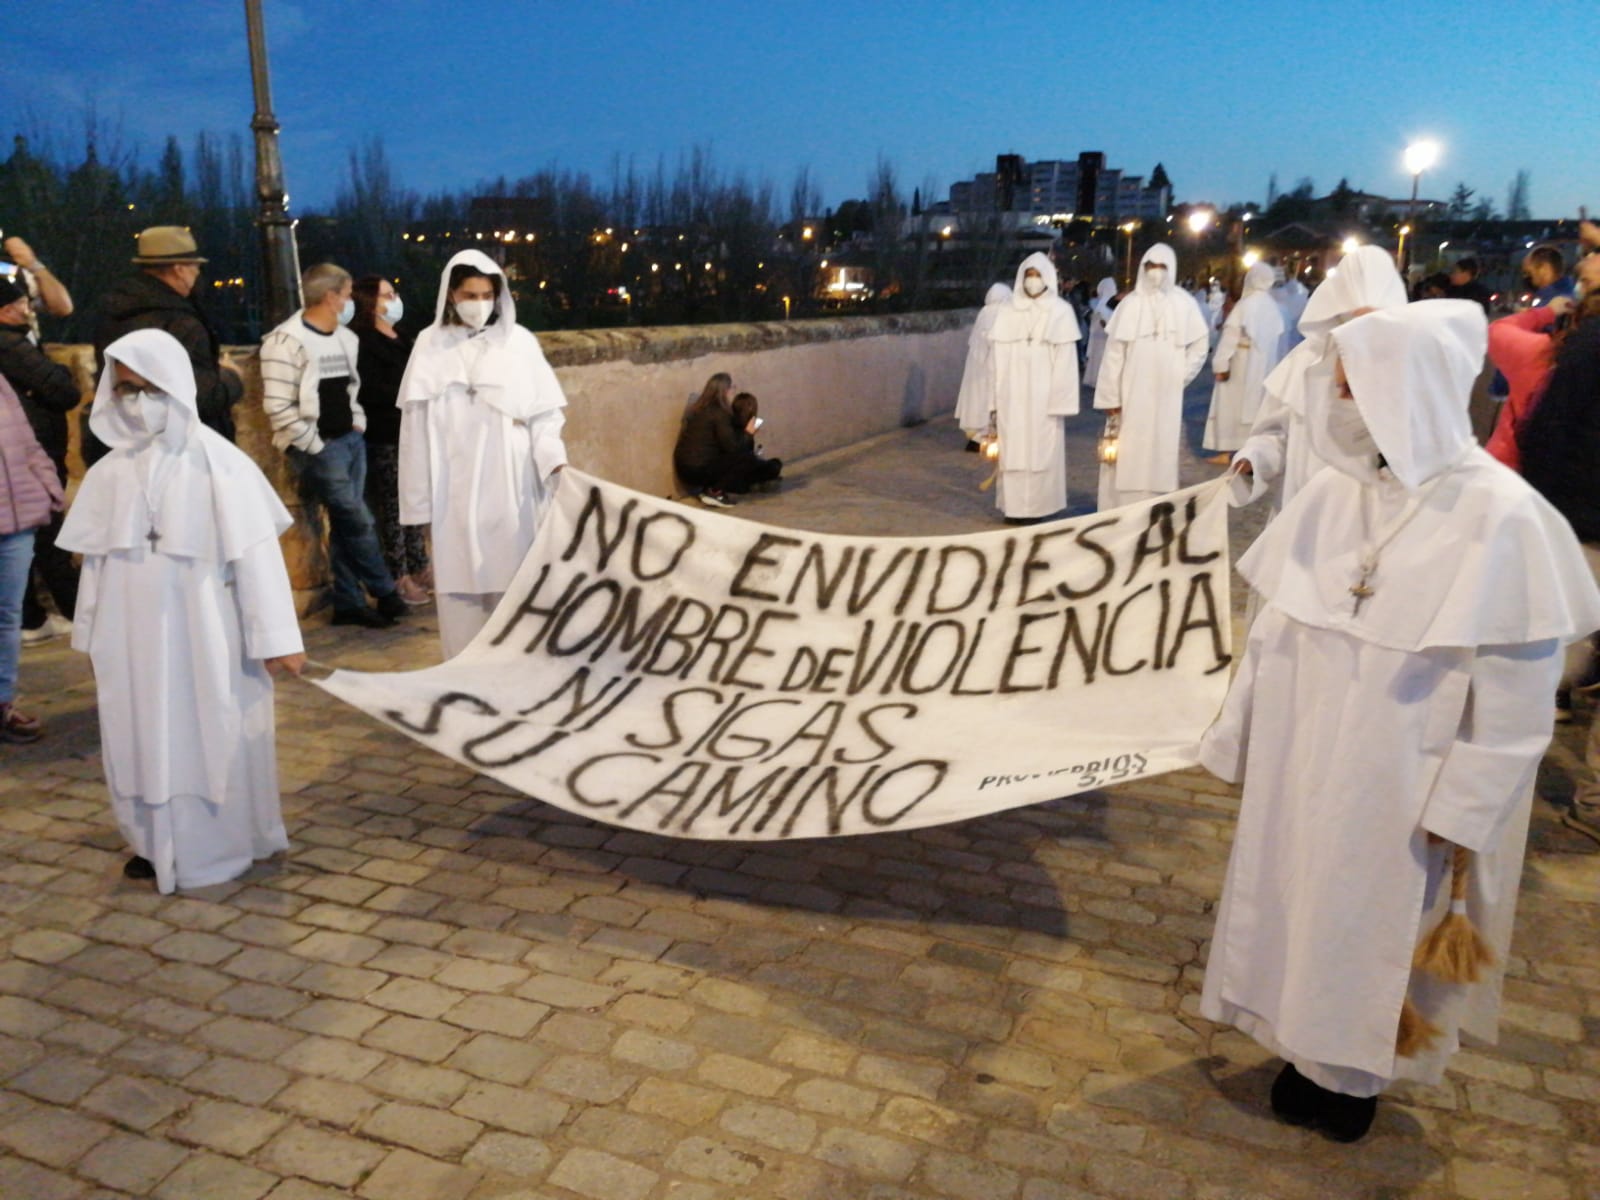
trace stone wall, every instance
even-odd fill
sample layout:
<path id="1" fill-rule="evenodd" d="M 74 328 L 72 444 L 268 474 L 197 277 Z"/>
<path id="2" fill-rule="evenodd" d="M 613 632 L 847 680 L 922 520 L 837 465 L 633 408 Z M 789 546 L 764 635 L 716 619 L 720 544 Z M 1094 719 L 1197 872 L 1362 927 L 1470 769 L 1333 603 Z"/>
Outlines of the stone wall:
<path id="1" fill-rule="evenodd" d="M 671 468 L 671 454 L 684 406 L 712 373 L 728 371 L 738 388 L 758 395 L 765 424 L 759 438 L 767 454 L 792 461 L 953 411 L 972 310 L 901 315 L 708 326 L 605 329 L 540 334 L 540 341 L 568 396 L 566 437 L 571 463 L 585 471 L 651 494 L 674 497 L 682 492 Z M 302 614 L 323 604 L 328 572 L 316 517 L 300 504 L 283 456 L 273 449 L 261 405 L 256 348 L 232 350 L 245 373 L 246 394 L 236 412 L 239 445 L 260 464 L 297 520 L 283 541 Z M 51 355 L 73 367 L 87 398 L 93 388 L 93 354 L 87 346 L 50 346 Z M 74 419 L 72 465 L 75 477 L 82 471 Z"/>

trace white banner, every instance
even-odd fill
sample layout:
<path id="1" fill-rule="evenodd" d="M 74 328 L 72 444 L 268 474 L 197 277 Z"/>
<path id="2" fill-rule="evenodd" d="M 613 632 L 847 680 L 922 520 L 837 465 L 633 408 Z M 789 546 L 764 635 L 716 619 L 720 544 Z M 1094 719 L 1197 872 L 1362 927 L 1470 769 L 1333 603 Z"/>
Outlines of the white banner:
<path id="1" fill-rule="evenodd" d="M 635 830 L 699 839 L 764 840 L 859 834 L 947 823 L 1194 765 L 1198 740 L 1221 706 L 1231 653 L 1226 497 L 1214 482 L 1145 503 L 1052 523 L 946 538 L 857 538 L 766 526 L 633 492 L 567 469 L 536 541 L 487 627 L 455 660 L 419 672 L 378 674 L 336 671 L 323 688 L 454 760 L 562 809 Z"/>

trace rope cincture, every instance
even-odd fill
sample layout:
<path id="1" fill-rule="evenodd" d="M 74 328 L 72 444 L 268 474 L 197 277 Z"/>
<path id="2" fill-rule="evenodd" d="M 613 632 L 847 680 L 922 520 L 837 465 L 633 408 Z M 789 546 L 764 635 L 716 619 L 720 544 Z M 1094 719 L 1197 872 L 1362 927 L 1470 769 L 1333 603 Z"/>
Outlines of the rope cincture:
<path id="1" fill-rule="evenodd" d="M 1447 984 L 1463 985 L 1478 982 L 1495 960 L 1493 951 L 1467 913 L 1466 894 L 1475 854 L 1463 845 L 1453 845 L 1451 852 L 1451 880 L 1449 909 L 1439 923 L 1415 948 L 1412 964 L 1413 970 L 1420 970 Z M 1408 996 L 1402 1008 L 1396 1042 L 1396 1054 L 1401 1057 L 1411 1057 L 1430 1047 L 1442 1031 L 1424 1016 Z"/>

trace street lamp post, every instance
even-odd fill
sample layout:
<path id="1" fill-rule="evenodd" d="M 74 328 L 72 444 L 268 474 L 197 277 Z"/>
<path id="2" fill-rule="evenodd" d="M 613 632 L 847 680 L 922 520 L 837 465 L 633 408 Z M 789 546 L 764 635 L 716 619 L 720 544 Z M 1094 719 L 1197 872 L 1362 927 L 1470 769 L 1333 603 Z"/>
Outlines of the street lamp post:
<path id="1" fill-rule="evenodd" d="M 1204 260 L 1200 245 L 1201 240 L 1213 221 L 1215 213 L 1207 209 L 1195 209 L 1186 216 L 1186 223 L 1194 238 L 1195 244 L 1196 268 L 1194 278 L 1195 284 L 1205 290 L 1209 280 L 1209 272 L 1206 279 L 1201 279 L 1201 266 Z"/>
<path id="2" fill-rule="evenodd" d="M 1134 233 L 1138 227 L 1138 221 L 1128 221 L 1120 226 L 1121 231 L 1125 234 L 1127 240 L 1126 249 L 1126 267 L 1125 272 L 1128 290 L 1132 291 L 1134 287 L 1133 270 L 1133 247 Z"/>
<path id="3" fill-rule="evenodd" d="M 1416 226 L 1415 217 L 1421 174 L 1435 165 L 1438 161 L 1440 150 L 1438 143 L 1430 139 L 1423 139 L 1407 145 L 1403 158 L 1406 169 L 1412 175 L 1413 183 L 1405 224 L 1412 230 Z M 1403 274 L 1409 265 L 1402 253 L 1400 268 Z"/>
<path id="4" fill-rule="evenodd" d="M 261 230 L 264 274 L 263 296 L 265 325 L 273 326 L 288 318 L 301 304 L 299 260 L 293 221 L 289 214 L 278 142 L 279 125 L 272 111 L 266 43 L 260 0 L 244 0 L 255 107 L 251 127 L 254 132 L 256 159 L 257 224 Z"/>

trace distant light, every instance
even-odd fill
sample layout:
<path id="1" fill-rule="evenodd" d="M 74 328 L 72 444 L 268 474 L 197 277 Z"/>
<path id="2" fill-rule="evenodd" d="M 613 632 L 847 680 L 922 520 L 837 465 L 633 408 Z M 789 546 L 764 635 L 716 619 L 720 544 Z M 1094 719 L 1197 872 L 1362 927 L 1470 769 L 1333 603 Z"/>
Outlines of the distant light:
<path id="1" fill-rule="evenodd" d="M 1408 145 L 1404 153 L 1404 161 L 1407 172 L 1416 175 L 1433 167 L 1440 157 L 1440 145 L 1431 139 L 1423 139 Z"/>
<path id="2" fill-rule="evenodd" d="M 1247 222 L 1253 220 L 1256 214 L 1250 211 L 1247 211 L 1242 214 L 1242 221 Z"/>
<path id="3" fill-rule="evenodd" d="M 1405 236 L 1409 235 L 1412 231 L 1410 224 L 1406 224 L 1401 226 L 1399 231 L 1400 235 Z"/>
<path id="4" fill-rule="evenodd" d="M 941 229 L 941 236 L 947 239 L 952 236 L 953 230 L 953 226 L 947 225 Z"/>
<path id="5" fill-rule="evenodd" d="M 1447 240 L 1440 242 L 1438 249 L 1441 255 L 1444 249 L 1451 243 Z"/>
<path id="6" fill-rule="evenodd" d="M 626 242 L 622 242 L 620 248 L 620 252 L 624 253 L 628 252 L 630 247 L 630 243 Z"/>
<path id="7" fill-rule="evenodd" d="M 659 271 L 659 263 L 651 263 L 651 271 L 654 273 Z"/>
<path id="8" fill-rule="evenodd" d="M 825 270 L 828 266 L 828 260 L 823 259 L 820 263 L 820 268 Z"/>
<path id="9" fill-rule="evenodd" d="M 1349 236 L 1344 239 L 1341 245 L 1342 252 L 1347 255 L 1353 253 L 1361 244 L 1357 238 L 1353 236 Z"/>
<path id="10" fill-rule="evenodd" d="M 1213 215 L 1209 210 L 1197 210 L 1190 213 L 1186 219 L 1187 225 L 1194 234 L 1198 235 L 1204 232 L 1211 224 Z"/>
<path id="11" fill-rule="evenodd" d="M 810 240 L 813 236 L 813 229 L 809 226 L 807 226 L 802 229 L 802 240 Z"/>
<path id="12" fill-rule="evenodd" d="M 1246 270 L 1252 267 L 1261 260 L 1258 252 L 1252 250 L 1245 253 L 1242 260 Z"/>

